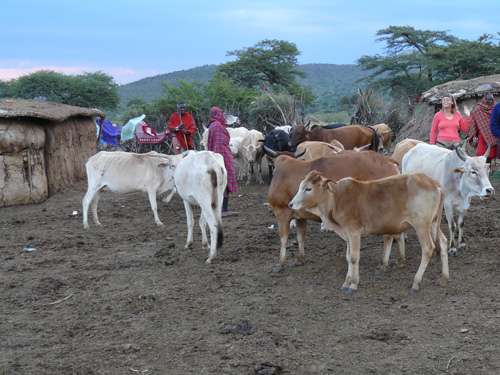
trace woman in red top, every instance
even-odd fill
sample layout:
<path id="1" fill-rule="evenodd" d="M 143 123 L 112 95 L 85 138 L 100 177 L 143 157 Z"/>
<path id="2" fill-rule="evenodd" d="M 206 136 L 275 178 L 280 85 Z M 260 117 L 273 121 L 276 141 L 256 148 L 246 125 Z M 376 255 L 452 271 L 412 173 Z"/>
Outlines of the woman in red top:
<path id="1" fill-rule="evenodd" d="M 460 113 L 456 108 L 456 103 L 451 97 L 447 96 L 442 98 L 442 109 L 435 114 L 432 124 L 429 143 L 434 144 L 438 143 L 446 147 L 459 144 L 461 140 L 459 133 L 459 131 L 466 132 L 466 125 Z"/>
<path id="2" fill-rule="evenodd" d="M 233 193 L 238 191 L 237 179 L 235 174 L 233 157 L 229 146 L 230 136 L 227 130 L 223 111 L 217 107 L 211 107 L 210 112 L 209 129 L 207 146 L 208 150 L 221 154 L 223 156 L 225 167 L 227 171 L 227 187 L 224 196 L 222 211 L 222 216 L 228 216 L 236 213 L 228 212 L 228 194 L 233 192 Z"/>

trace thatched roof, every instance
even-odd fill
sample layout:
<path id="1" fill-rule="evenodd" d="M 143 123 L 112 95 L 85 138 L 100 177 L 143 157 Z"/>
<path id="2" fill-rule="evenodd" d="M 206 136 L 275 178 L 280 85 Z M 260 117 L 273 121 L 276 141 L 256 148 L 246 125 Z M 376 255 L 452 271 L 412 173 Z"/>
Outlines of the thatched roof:
<path id="1" fill-rule="evenodd" d="M 430 104 L 436 104 L 440 102 L 443 96 L 450 95 L 454 96 L 457 101 L 461 101 L 471 97 L 481 96 L 488 92 L 496 95 L 500 93 L 500 74 L 494 75 L 484 76 L 468 80 L 460 80 L 450 81 L 432 88 L 422 94 L 422 100 Z"/>
<path id="2" fill-rule="evenodd" d="M 2 99 L 0 102 L 0 118 L 13 118 L 17 117 L 42 119 L 52 121 L 61 122 L 71 117 L 78 116 L 92 117 L 103 114 L 103 112 L 94 108 L 86 108 L 45 101 L 28 100 L 20 99 Z"/>

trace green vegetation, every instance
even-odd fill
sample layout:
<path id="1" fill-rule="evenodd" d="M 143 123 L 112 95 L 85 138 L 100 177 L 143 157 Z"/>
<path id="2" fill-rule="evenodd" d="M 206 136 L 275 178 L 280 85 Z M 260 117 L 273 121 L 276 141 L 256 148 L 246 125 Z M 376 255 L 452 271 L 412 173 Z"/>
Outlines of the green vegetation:
<path id="1" fill-rule="evenodd" d="M 415 100 L 421 92 L 440 83 L 456 79 L 468 79 L 483 75 L 500 73 L 500 46 L 491 35 L 483 35 L 476 41 L 471 41 L 460 39 L 443 31 L 419 30 L 409 26 L 391 26 L 377 32 L 377 40 L 385 43 L 386 52 L 384 55 L 364 56 L 359 59 L 360 65 L 365 69 L 371 71 L 369 79 L 373 86 L 389 92 L 394 98 L 404 96 L 411 101 Z"/>
<path id="2" fill-rule="evenodd" d="M 0 86 L 0 97 L 11 97 L 29 99 L 40 97 L 46 98 L 46 100 L 84 107 L 96 107 L 104 109 L 113 109 L 117 107 L 119 100 L 117 86 L 114 82 L 112 77 L 102 72 L 88 73 L 74 76 L 66 75 L 50 71 L 39 71 L 5 83 Z"/>

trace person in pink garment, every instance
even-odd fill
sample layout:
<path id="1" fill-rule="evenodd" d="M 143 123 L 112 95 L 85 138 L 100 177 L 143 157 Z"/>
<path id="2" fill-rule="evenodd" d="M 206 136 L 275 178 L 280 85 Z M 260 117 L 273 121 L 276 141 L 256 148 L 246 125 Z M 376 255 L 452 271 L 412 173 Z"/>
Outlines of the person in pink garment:
<path id="1" fill-rule="evenodd" d="M 467 130 L 466 122 L 462 118 L 461 113 L 457 110 L 455 101 L 449 96 L 442 97 L 442 109 L 438 112 L 434 116 L 430 133 L 429 140 L 429 144 L 438 144 L 448 148 L 459 144 L 461 140 L 459 132 L 465 133 Z"/>

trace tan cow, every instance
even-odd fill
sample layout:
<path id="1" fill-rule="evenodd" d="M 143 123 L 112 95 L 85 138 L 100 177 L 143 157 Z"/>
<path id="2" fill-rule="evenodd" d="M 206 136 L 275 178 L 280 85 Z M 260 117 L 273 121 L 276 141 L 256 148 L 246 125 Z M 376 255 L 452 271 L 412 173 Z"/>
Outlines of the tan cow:
<path id="1" fill-rule="evenodd" d="M 397 143 L 397 144 L 391 157 L 394 160 L 401 166 L 403 157 L 407 152 L 418 144 L 423 142 L 415 139 L 407 138 Z"/>
<path id="2" fill-rule="evenodd" d="M 394 134 L 392 130 L 388 125 L 384 123 L 379 123 L 381 124 L 372 125 L 371 127 L 375 129 L 379 135 L 383 144 L 383 148 L 387 151 L 391 146 Z"/>
<path id="3" fill-rule="evenodd" d="M 399 174 L 397 164 L 389 158 L 373 151 L 357 152 L 347 150 L 336 154 L 309 161 L 296 160 L 292 157 L 284 155 L 279 156 L 274 160 L 275 170 L 268 193 L 268 201 L 275 215 L 278 222 L 281 245 L 280 250 L 280 264 L 273 270 L 280 271 L 286 262 L 286 250 L 291 220 L 296 219 L 297 236 L 299 251 L 297 263 L 302 265 L 305 261 L 305 254 L 304 243 L 307 220 L 321 221 L 319 217 L 303 210 L 293 210 L 288 207 L 289 202 L 296 193 L 302 179 L 312 170 L 317 170 L 335 181 L 345 177 L 354 177 L 361 180 L 370 180 Z M 400 246 L 400 256 L 404 259 L 404 246 Z"/>
<path id="4" fill-rule="evenodd" d="M 334 140 L 330 143 L 323 142 L 317 141 L 307 141 L 300 143 L 297 147 L 295 154 L 298 160 L 313 160 L 322 157 L 327 156 L 338 153 L 344 150 L 343 146 L 338 140 Z"/>
<path id="5" fill-rule="evenodd" d="M 371 181 L 361 181 L 346 177 L 337 182 L 323 177 L 318 171 L 311 171 L 301 183 L 298 191 L 288 206 L 295 210 L 304 210 L 320 217 L 325 228 L 334 231 L 346 241 L 348 247 L 346 255 L 348 266 L 348 271 L 342 289 L 347 292 L 357 291 L 359 279 L 360 239 L 363 234 L 400 234 L 413 227 L 416 231 L 422 251 L 421 262 L 413 283 L 412 290 L 417 292 L 426 268 L 436 247 L 440 249 L 442 268 L 442 282 L 446 283 L 449 279 L 447 241 L 440 228 L 444 198 L 439 183 L 423 174 L 399 175 Z"/>

